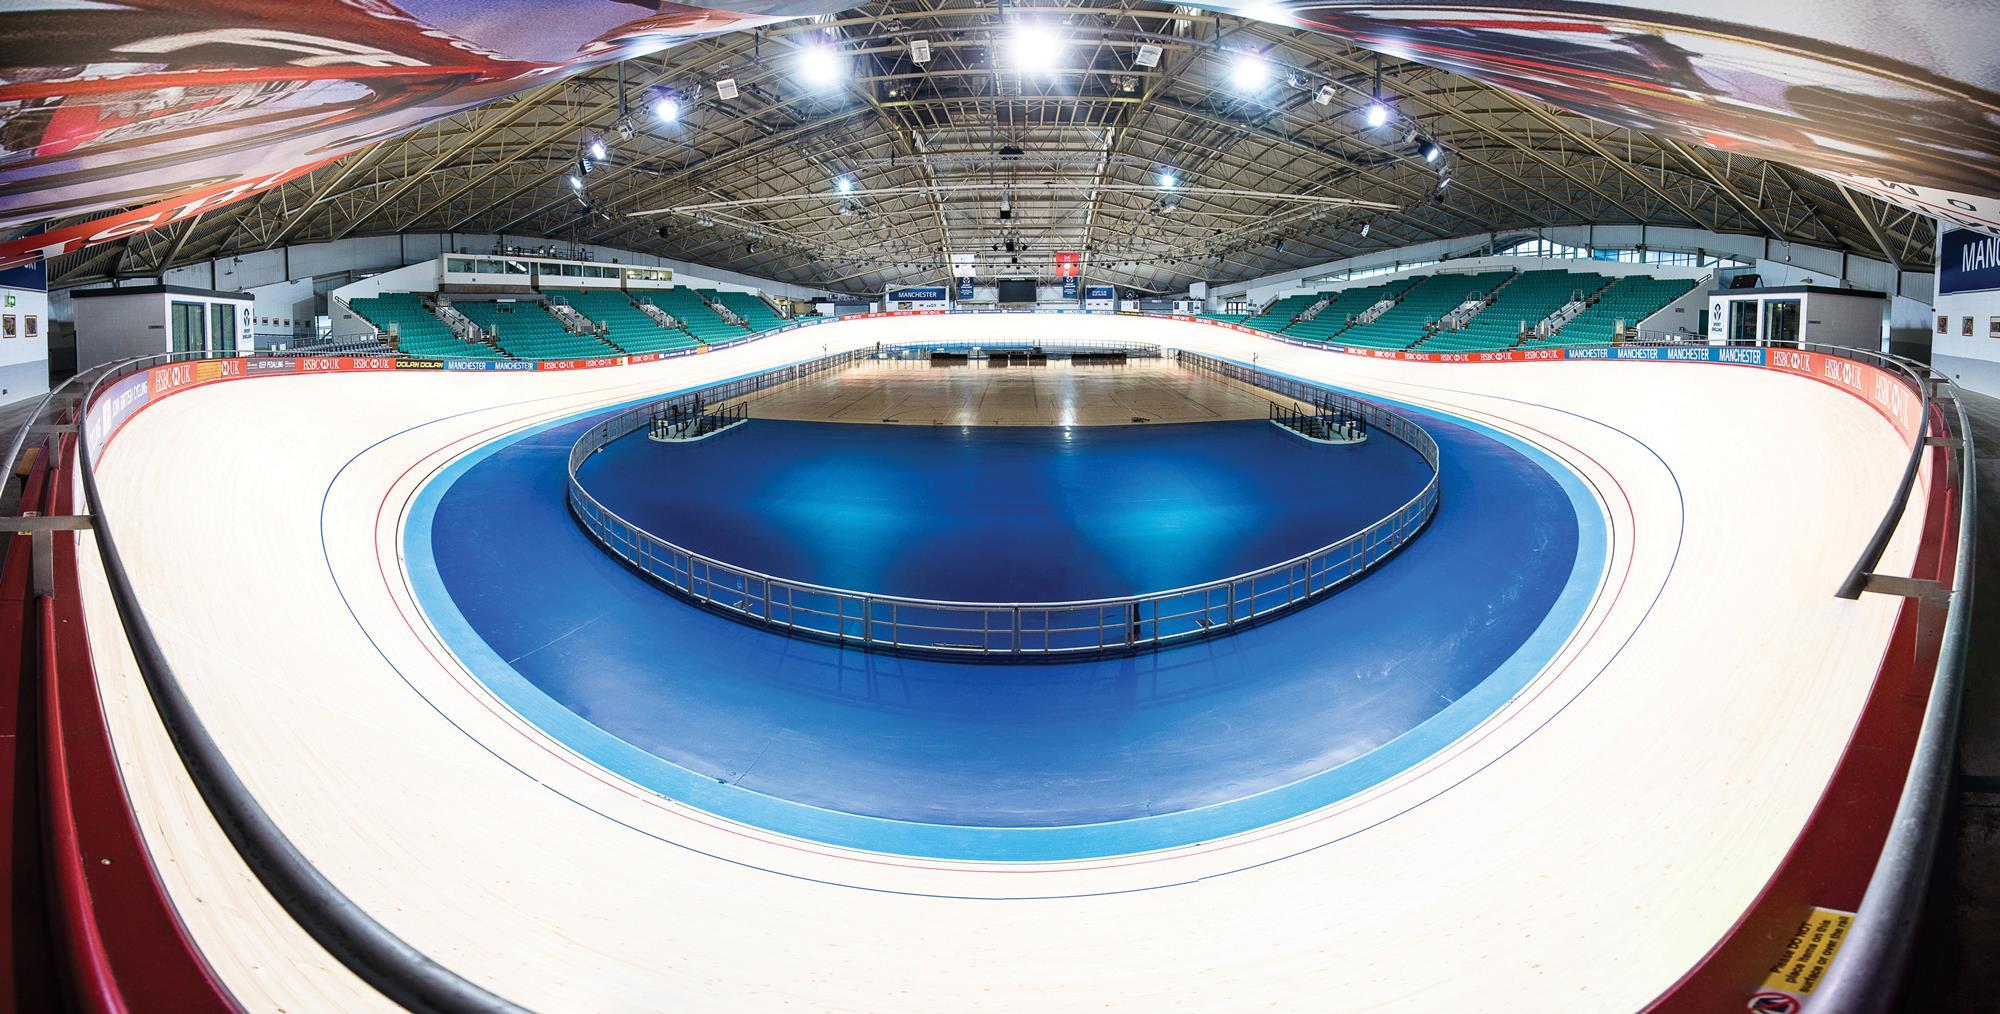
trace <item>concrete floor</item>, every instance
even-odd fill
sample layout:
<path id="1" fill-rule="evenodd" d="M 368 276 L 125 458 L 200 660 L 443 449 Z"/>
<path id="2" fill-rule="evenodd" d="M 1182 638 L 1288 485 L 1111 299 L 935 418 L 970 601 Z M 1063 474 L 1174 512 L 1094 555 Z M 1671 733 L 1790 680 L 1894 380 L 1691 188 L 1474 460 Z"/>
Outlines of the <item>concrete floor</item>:
<path id="1" fill-rule="evenodd" d="M 2000 1011 L 2000 886 L 2000 400 L 1973 394 L 1964 394 L 1974 433 L 1979 489 L 1973 613 L 1959 738 L 1957 786 L 1928 900 L 1925 924 L 1917 941 L 1912 977 L 1902 1009 L 1933 1011 Z"/>
<path id="2" fill-rule="evenodd" d="M 749 399 L 751 418 L 803 421 L 921 425 L 1055 425 L 1076 426 L 1199 422 L 1268 418 L 1269 397 L 1265 392 L 1183 367 L 1168 359 L 1135 359 L 1122 366 L 1073 365 L 1067 360 L 1053 360 L 1042 366 L 992 366 L 982 361 L 960 366 L 933 366 L 922 360 L 865 361 L 846 369 L 822 374 Z"/>

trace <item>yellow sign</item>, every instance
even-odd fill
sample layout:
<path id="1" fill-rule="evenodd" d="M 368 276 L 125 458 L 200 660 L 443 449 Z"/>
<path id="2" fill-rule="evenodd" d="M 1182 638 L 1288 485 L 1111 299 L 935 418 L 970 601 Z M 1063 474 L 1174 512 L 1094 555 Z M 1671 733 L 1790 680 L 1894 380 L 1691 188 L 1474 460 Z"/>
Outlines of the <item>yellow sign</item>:
<path id="1" fill-rule="evenodd" d="M 1782 958 L 1770 968 L 1760 990 L 1750 1001 L 1748 1009 L 1753 1011 L 1786 1012 L 1803 1010 L 1812 994 L 1823 980 L 1853 922 L 1854 913 L 1815 907 L 1790 939 Z"/>

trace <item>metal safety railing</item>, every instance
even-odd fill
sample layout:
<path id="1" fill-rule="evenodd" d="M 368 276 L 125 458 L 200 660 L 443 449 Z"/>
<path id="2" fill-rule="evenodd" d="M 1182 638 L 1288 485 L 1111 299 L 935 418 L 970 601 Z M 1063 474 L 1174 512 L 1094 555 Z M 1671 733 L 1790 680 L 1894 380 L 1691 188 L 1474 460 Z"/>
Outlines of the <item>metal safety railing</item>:
<path id="1" fill-rule="evenodd" d="M 839 588 L 769 575 L 687 550 L 639 527 L 597 501 L 579 478 L 580 467 L 602 447 L 650 425 L 658 407 L 651 405 L 614 414 L 586 430 L 572 447 L 567 467 L 569 506 L 583 528 L 611 553 L 678 594 L 746 622 L 859 647 L 989 658 L 1053 657 L 1144 649 L 1225 632 L 1296 608 L 1360 577 L 1415 537 L 1434 514 L 1439 499 L 1438 445 L 1420 426 L 1380 406 L 1249 367 L 1182 351 L 1176 355 L 1183 365 L 1308 400 L 1342 399 L 1359 420 L 1412 446 L 1432 468 L 1425 487 L 1396 510 L 1365 528 L 1320 549 L 1252 571 L 1195 585 L 1135 595 L 1061 602 L 966 602 L 918 598 Z M 697 392 L 711 402 L 832 368 L 877 350 L 836 355 Z"/>

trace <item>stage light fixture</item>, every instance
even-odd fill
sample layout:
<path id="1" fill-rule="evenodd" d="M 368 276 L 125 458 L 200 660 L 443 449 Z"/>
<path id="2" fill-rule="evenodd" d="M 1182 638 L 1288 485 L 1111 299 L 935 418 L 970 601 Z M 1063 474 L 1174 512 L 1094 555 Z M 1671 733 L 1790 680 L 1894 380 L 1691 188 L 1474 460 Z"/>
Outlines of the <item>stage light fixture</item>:
<path id="1" fill-rule="evenodd" d="M 631 141 L 636 134 L 636 128 L 633 124 L 630 119 L 622 119 L 616 124 L 616 129 L 622 141 Z"/>
<path id="2" fill-rule="evenodd" d="M 1170 171 L 1161 171 L 1158 175 L 1158 184 L 1161 189 L 1174 189 L 1178 183 L 1178 179 L 1174 173 Z"/>
<path id="3" fill-rule="evenodd" d="M 601 160 L 607 157 L 608 153 L 607 147 L 602 138 L 594 138 L 589 142 L 588 149 L 589 153 L 593 158 Z"/>
<path id="4" fill-rule="evenodd" d="M 1427 163 L 1435 163 L 1443 155 L 1443 149 L 1435 140 L 1422 142 L 1422 152 L 1424 159 Z"/>
<path id="5" fill-rule="evenodd" d="M 932 55 L 930 43 L 926 38 L 916 38 L 909 41 L 909 49 L 912 62 L 918 65 L 923 65 L 930 62 Z"/>
<path id="6" fill-rule="evenodd" d="M 1237 56 L 1231 67 L 1230 76 L 1232 83 L 1238 88 L 1245 91 L 1253 91 L 1261 88 L 1269 82 L 1271 74 L 1271 66 L 1255 53 L 1244 53 Z"/>
<path id="7" fill-rule="evenodd" d="M 583 188 L 584 182 L 581 176 L 573 174 L 568 177 L 568 184 L 572 189 L 580 192 Z"/>
<path id="8" fill-rule="evenodd" d="M 1140 44 L 1134 62 L 1135 66 L 1145 68 L 1154 68 L 1159 66 L 1163 55 L 1163 49 L 1160 45 L 1148 44 Z"/>
<path id="9" fill-rule="evenodd" d="M 1367 109 L 1365 116 L 1367 124 L 1371 127 L 1380 127 L 1386 124 L 1390 114 L 1388 108 L 1378 101 L 1370 104 Z"/>
<path id="10" fill-rule="evenodd" d="M 1364 222 L 1359 230 L 1362 237 L 1368 237 L 1371 231 L 1372 225 L 1373 224 Z"/>
<path id="11" fill-rule="evenodd" d="M 1314 97 L 1315 104 L 1325 106 L 1330 105 L 1337 94 L 1335 87 L 1329 84 L 1319 86 Z"/>
<path id="12" fill-rule="evenodd" d="M 740 93 L 737 81 L 732 77 L 719 79 L 715 83 L 716 91 L 719 98 L 726 100 L 732 100 L 738 97 Z"/>
<path id="13" fill-rule="evenodd" d="M 836 178 L 835 183 L 836 192 L 843 195 L 851 194 L 855 188 L 854 180 L 851 177 L 843 175 Z"/>
<path id="14" fill-rule="evenodd" d="M 671 123 L 677 121 L 681 114 L 681 105 L 678 99 L 670 95 L 662 95 L 655 100 L 651 109 L 655 118 L 665 123 Z"/>

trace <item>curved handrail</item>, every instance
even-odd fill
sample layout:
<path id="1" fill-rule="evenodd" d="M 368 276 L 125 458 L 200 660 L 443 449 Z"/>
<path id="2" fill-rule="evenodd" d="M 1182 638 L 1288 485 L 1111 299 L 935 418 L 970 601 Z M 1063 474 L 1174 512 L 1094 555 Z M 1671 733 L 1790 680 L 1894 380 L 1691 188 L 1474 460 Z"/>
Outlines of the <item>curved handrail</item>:
<path id="1" fill-rule="evenodd" d="M 1215 634 L 1295 608 L 1357 578 L 1416 536 L 1434 514 L 1439 496 L 1438 447 L 1428 433 L 1408 419 L 1381 406 L 1249 367 L 1181 350 L 1176 353 L 1182 363 L 1296 397 L 1334 399 L 1378 431 L 1391 434 L 1416 450 L 1432 468 L 1425 487 L 1387 516 L 1331 544 L 1273 564 L 1223 578 L 1142 594 L 1047 602 L 975 602 L 882 594 L 789 579 L 745 568 L 673 544 L 623 518 L 592 495 L 578 477 L 580 465 L 601 448 L 648 425 L 660 406 L 648 405 L 615 414 L 586 429 L 571 448 L 567 466 L 568 502 L 583 529 L 616 557 L 677 593 L 746 622 L 865 647 L 979 658 L 1048 657 L 1140 649 Z M 865 347 L 676 396 L 713 404 L 875 354 Z M 926 342 L 880 348 L 928 347 Z"/>
<path id="2" fill-rule="evenodd" d="M 1963 401 L 1953 396 L 1956 435 L 1947 424 L 1946 446 L 1957 442 L 1958 486 L 1957 544 L 1950 588 L 1946 590 L 1944 624 L 1923 718 L 1891 824 L 1848 935 L 1835 961 L 1813 996 L 1813 1010 L 1836 1014 L 1886 1011 L 1892 1007 L 1910 960 L 1949 800 L 1963 687 L 1964 664 L 1970 632 L 1978 489 L 1974 436 Z M 1886 519 L 1892 532 L 1906 506 L 1910 488 L 1906 478 Z M 1931 368 L 1915 364 L 1911 374 L 1921 385 L 1936 382 L 1950 389 L 1950 381 Z M 1916 455 L 1931 446 L 1928 398 L 1925 425 L 1915 442 Z"/>
<path id="3" fill-rule="evenodd" d="M 193 782 L 219 825 L 257 878 L 302 929 L 351 971 L 396 1003 L 420 1011 L 516 1012 L 523 1009 L 462 978 L 395 935 L 339 890 L 298 849 L 251 794 L 207 730 L 163 654 L 130 581 L 95 478 L 97 456 L 89 429 L 92 405 L 107 384 L 153 366 L 208 355 L 186 354 L 128 360 L 97 377 L 80 407 L 79 426 L 82 483 L 105 576 L 134 657 L 163 724 Z"/>

